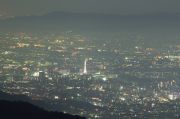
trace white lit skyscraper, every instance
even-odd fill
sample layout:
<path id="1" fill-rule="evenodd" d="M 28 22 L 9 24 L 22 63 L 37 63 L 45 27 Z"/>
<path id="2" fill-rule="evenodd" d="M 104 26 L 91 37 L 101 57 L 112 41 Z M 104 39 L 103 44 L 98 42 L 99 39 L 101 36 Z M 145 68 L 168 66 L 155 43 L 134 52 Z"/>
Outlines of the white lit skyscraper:
<path id="1" fill-rule="evenodd" d="M 87 59 L 85 59 L 84 64 L 83 74 L 87 74 Z"/>

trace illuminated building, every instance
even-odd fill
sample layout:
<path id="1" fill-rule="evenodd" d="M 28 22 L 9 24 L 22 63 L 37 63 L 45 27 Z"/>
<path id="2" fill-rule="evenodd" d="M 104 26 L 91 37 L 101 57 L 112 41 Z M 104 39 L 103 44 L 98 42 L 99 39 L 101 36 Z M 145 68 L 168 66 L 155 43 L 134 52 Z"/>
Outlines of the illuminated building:
<path id="1" fill-rule="evenodd" d="M 83 74 L 87 74 L 87 59 L 85 59 L 84 63 L 84 67 Z"/>
<path id="2" fill-rule="evenodd" d="M 45 80 L 45 72 L 41 71 L 39 71 L 39 80 L 41 81 Z"/>

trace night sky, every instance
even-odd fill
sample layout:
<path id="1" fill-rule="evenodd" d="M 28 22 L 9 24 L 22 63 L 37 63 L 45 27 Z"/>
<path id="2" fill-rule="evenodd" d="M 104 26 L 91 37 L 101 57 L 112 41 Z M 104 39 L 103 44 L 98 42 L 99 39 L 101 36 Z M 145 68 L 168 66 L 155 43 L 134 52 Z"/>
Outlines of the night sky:
<path id="1" fill-rule="evenodd" d="M 180 0 L 0 0 L 0 15 L 9 15 L 18 16 L 44 14 L 55 11 L 76 12 L 95 13 L 116 14 L 139 14 L 160 13 L 176 13 L 180 12 Z"/>

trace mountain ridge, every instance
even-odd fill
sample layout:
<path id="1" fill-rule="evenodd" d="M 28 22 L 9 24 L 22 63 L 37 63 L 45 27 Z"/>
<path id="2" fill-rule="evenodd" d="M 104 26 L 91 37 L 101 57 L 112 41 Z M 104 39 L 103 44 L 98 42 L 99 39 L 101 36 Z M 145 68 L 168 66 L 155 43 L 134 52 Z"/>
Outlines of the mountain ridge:
<path id="1" fill-rule="evenodd" d="M 23 118 L 28 119 L 42 119 L 40 118 L 45 119 L 86 119 L 83 117 L 79 117 L 81 116 L 67 114 L 60 112 L 50 112 L 36 106 L 34 106 L 34 105 L 27 102 L 19 101 L 12 101 L 0 100 L 0 113 L 1 113 L 0 117 L 2 117 L 8 119 L 25 119 Z"/>
<path id="2" fill-rule="evenodd" d="M 83 117 L 81 117 L 77 115 L 66 114 L 61 112 L 47 111 L 41 107 L 35 105 L 30 98 L 26 97 L 28 96 L 20 95 L 10 94 L 0 91 L 0 114 L 1 112 L 0 118 L 3 117 L 5 117 L 7 119 L 13 119 L 11 118 L 18 119 L 25 119 L 23 118 L 30 119 L 42 119 L 40 118 L 47 119 L 86 119 Z"/>
<path id="3" fill-rule="evenodd" d="M 19 16 L 10 17 L 7 19 L 1 19 L 5 21 L 8 20 L 20 18 L 24 18 L 37 17 L 53 16 L 59 16 L 57 15 L 62 16 L 92 16 L 101 17 L 103 16 L 106 17 L 104 16 L 109 17 L 149 17 L 147 16 L 152 17 L 164 17 L 169 16 L 174 17 L 172 16 L 176 17 L 180 17 L 180 13 L 169 13 L 161 12 L 157 13 L 141 14 L 113 14 L 97 13 L 86 13 L 70 12 L 58 11 L 55 11 L 51 12 L 45 14 L 39 15 L 35 15 Z"/>

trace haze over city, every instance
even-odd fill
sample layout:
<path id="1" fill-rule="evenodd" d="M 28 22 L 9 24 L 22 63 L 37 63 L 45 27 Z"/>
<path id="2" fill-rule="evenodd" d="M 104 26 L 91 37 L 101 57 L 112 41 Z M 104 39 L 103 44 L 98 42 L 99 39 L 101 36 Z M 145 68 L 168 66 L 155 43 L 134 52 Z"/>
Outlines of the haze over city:
<path id="1" fill-rule="evenodd" d="M 55 118 L 78 119 L 119 119 L 140 118 L 157 119 L 178 119 L 180 110 L 180 21 L 180 0 L 174 0 L 170 1 L 168 0 L 28 0 L 0 0 L 0 108 L 0 112 L 7 118 L 46 118 L 51 119 Z M 25 106 L 27 110 L 23 110 Z M 34 115 L 31 115 L 32 111 Z"/>
<path id="2" fill-rule="evenodd" d="M 0 12 L 3 16 L 3 13 L 7 15 L 18 16 L 42 14 L 51 13 L 49 12 L 57 11 L 85 13 L 96 13 L 113 14 L 117 14 L 121 15 L 126 14 L 139 14 L 160 13 L 178 13 L 180 12 L 180 8 L 179 7 L 180 3 L 179 0 L 175 0 L 171 1 L 167 0 L 150 0 L 152 1 L 146 0 L 110 0 L 60 0 L 52 0 L 54 1 L 48 0 L 33 0 L 29 1 L 25 0 L 18 0 L 14 1 L 10 0 L 1 0 L 0 3 Z"/>

